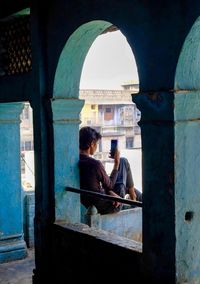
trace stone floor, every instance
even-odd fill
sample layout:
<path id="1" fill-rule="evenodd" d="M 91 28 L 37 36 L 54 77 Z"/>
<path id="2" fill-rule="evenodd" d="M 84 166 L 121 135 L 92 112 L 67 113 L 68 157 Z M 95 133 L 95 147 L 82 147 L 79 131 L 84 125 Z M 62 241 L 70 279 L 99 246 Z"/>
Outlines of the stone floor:
<path id="1" fill-rule="evenodd" d="M 0 265 L 0 284 L 32 284 L 32 272 L 34 268 L 34 249 L 29 249 L 28 252 L 28 256 L 24 259 L 1 264 Z"/>

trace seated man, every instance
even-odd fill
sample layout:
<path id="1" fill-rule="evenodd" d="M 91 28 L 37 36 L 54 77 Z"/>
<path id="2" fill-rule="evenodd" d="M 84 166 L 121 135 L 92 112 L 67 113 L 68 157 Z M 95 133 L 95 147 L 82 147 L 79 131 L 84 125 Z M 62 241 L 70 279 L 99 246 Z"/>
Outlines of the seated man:
<path id="1" fill-rule="evenodd" d="M 141 195 L 142 195 L 139 191 L 135 190 L 133 182 L 129 162 L 124 158 L 120 158 L 120 154 L 117 148 L 114 157 L 114 162 L 113 169 L 110 176 L 108 176 L 102 163 L 91 156 L 95 153 L 97 148 L 97 144 L 101 138 L 101 134 L 94 129 L 90 127 L 81 127 L 79 134 L 79 139 L 80 157 L 79 161 L 80 179 L 80 188 L 87 190 L 118 197 L 124 197 L 128 192 L 130 199 L 135 200 L 137 199 L 137 194 L 139 197 L 138 201 L 141 201 Z M 87 195 L 81 194 L 81 203 L 87 208 L 93 204 L 97 209 L 100 214 L 104 214 L 117 212 L 121 210 L 122 204 L 118 202 L 114 202 L 109 200 L 102 199 L 98 197 L 92 197 Z"/>
<path id="2" fill-rule="evenodd" d="M 115 183 L 114 189 L 113 189 L 115 193 L 117 193 L 120 197 L 142 202 L 142 193 L 134 187 L 134 184 L 131 171 L 130 165 L 127 159 L 125 158 L 120 158 L 120 163 L 118 173 L 119 171 L 117 179 Z"/>

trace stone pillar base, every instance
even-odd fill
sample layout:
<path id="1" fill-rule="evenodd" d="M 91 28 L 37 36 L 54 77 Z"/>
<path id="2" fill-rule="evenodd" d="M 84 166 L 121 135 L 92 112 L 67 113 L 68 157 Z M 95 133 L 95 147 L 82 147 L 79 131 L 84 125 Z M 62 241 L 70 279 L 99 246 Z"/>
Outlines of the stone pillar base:
<path id="1" fill-rule="evenodd" d="M 0 240 L 0 263 L 8 262 L 10 261 L 22 259 L 26 257 L 27 255 L 27 249 L 26 244 L 22 237 L 21 236 L 19 237 L 15 237 L 7 239 Z"/>

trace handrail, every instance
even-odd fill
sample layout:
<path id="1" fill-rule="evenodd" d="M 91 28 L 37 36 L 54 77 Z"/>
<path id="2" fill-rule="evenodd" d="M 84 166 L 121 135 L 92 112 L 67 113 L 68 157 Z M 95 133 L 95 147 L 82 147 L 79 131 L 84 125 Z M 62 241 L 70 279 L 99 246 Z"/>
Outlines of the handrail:
<path id="1" fill-rule="evenodd" d="M 124 198 L 111 196 L 106 194 L 102 194 L 97 192 L 86 190 L 70 187 L 65 187 L 66 191 L 74 192 L 75 193 L 84 194 L 92 196 L 94 196 L 98 197 L 102 199 L 108 199 L 106 200 L 116 201 L 125 204 L 133 205 L 138 207 L 142 207 L 142 202 L 130 200 L 131 199 L 126 199 Z"/>

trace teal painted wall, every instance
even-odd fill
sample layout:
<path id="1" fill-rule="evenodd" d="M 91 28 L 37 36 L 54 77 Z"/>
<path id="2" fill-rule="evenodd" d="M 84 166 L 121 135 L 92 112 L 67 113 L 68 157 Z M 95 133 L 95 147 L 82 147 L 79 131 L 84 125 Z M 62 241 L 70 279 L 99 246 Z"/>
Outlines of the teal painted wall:
<path id="1" fill-rule="evenodd" d="M 199 198 L 191 191 L 182 193 L 185 184 L 191 187 L 199 185 L 194 162 L 198 166 L 197 146 L 187 139 L 189 135 L 198 141 L 198 91 L 199 87 L 198 54 L 198 30 L 188 42 L 185 55 L 181 57 L 175 83 L 175 73 L 180 51 L 184 41 L 194 22 L 200 14 L 200 5 L 198 0 L 150 1 L 125 0 L 121 1 L 107 0 L 86 1 L 72 0 L 62 0 L 58 1 L 49 1 L 48 5 L 43 1 L 31 1 L 31 34 L 33 67 L 31 73 L 1 78 L 0 102 L 29 100 L 33 108 L 36 173 L 36 213 L 35 217 L 36 247 L 36 269 L 33 277 L 39 284 L 44 275 L 52 279 L 53 274 L 66 276 L 66 271 L 77 275 L 77 266 L 87 279 L 84 273 L 92 254 L 99 265 L 96 249 L 102 248 L 102 241 L 88 236 L 88 242 L 81 242 L 84 236 L 78 231 L 53 225 L 55 219 L 77 221 L 80 217 L 77 209 L 75 213 L 64 211 L 79 203 L 74 194 L 62 204 L 62 196 L 67 196 L 64 190 L 65 182 L 77 185 L 75 166 L 78 157 L 76 153 L 77 145 L 71 145 L 68 139 L 61 141 L 61 135 L 76 137 L 81 103 L 77 103 L 80 72 L 87 49 L 95 38 L 103 29 L 94 32 L 81 34 L 81 28 L 85 24 L 95 21 L 115 24 L 126 37 L 135 55 L 139 73 L 141 101 L 136 102 L 143 112 L 141 125 L 142 129 L 144 206 L 143 210 L 144 244 L 142 257 L 144 273 L 139 276 L 145 275 L 148 281 L 155 283 L 173 283 L 177 280 L 198 279 L 198 241 L 190 235 L 190 227 L 192 232 L 197 224 L 198 209 L 194 202 Z M 60 98 L 59 106 L 64 105 L 65 112 L 69 112 L 68 103 L 70 108 L 75 103 L 75 115 L 72 120 L 68 113 L 61 121 L 57 116 L 59 109 L 55 110 L 53 104 Z M 114 250 L 112 244 L 106 243 L 104 252 L 109 252 L 106 256 L 114 262 L 116 253 L 120 253 L 121 259 L 127 260 L 125 250 L 118 248 Z M 131 262 L 129 268 L 140 262 L 135 253 L 130 251 Z M 190 210 L 195 210 L 191 221 L 183 221 Z M 80 44 L 67 46 L 69 40 L 75 39 Z M 175 157 L 175 191 L 174 193 L 173 169 Z M 85 266 L 82 270 L 77 260 L 80 258 Z M 194 170 L 193 180 L 187 175 L 191 172 L 190 167 Z M 174 85 L 178 90 L 175 94 L 175 104 L 173 95 Z M 193 113 L 191 118 L 184 117 L 185 113 Z M 173 113 L 175 117 L 175 148 L 174 145 L 174 122 Z M 74 265 L 68 269 L 69 257 Z M 75 31 L 81 38 L 71 37 Z M 190 253 L 192 249 L 197 250 L 197 259 L 194 253 Z M 71 166 L 71 153 L 75 157 Z M 61 159 L 67 162 L 67 171 L 63 170 L 66 164 Z M 78 45 L 83 48 L 79 55 Z M 2 177 L 5 169 L 1 164 Z M 187 204 L 188 199 L 195 204 Z M 77 59 L 67 58 L 76 55 Z M 94 266 L 93 275 L 97 274 Z M 192 100 L 185 99 L 186 95 Z M 56 202 L 56 215 L 54 212 Z M 175 105 L 175 113 L 172 112 Z M 185 141 L 182 145 L 179 141 Z M 67 145 L 67 153 L 64 152 Z M 67 174 L 71 177 L 69 181 Z M 181 251 L 182 247 L 187 249 Z M 181 116 L 178 115 L 180 109 Z M 182 153 L 186 153 L 184 158 Z"/>
<path id="2" fill-rule="evenodd" d="M 80 70 L 77 70 L 77 65 L 68 56 L 75 56 L 79 46 L 83 48 L 76 57 L 80 60 L 81 69 L 87 46 L 87 33 L 84 34 L 84 41 L 82 41 L 81 27 L 85 24 L 98 19 L 114 24 L 123 32 L 134 52 L 138 68 L 140 83 L 140 93 L 134 101 L 142 112 L 141 126 L 142 130 L 143 162 L 143 178 L 144 200 L 143 222 L 144 234 L 143 258 L 146 279 L 153 279 L 154 283 L 175 283 L 176 272 L 175 261 L 175 215 L 174 192 L 174 129 L 173 104 L 174 96 L 173 91 L 176 66 L 183 41 L 195 17 L 190 15 L 190 7 L 184 0 L 184 5 L 176 0 L 172 5 L 158 1 L 153 2 L 122 1 L 117 4 L 113 1 L 91 3 L 87 2 L 81 3 L 76 1 L 76 8 L 72 2 L 66 3 L 62 1 L 62 13 L 56 16 L 61 6 L 50 6 L 49 18 L 50 20 L 47 38 L 51 44 L 48 49 L 48 66 L 54 66 L 49 73 L 49 82 L 48 86 L 49 92 L 55 99 L 64 97 L 77 98 L 80 75 Z M 81 38 L 76 38 L 77 45 L 72 52 L 73 35 L 76 30 Z M 68 19 L 70 23 L 68 29 L 64 23 Z M 182 21 L 187 13 L 187 20 Z M 70 45 L 65 44 L 70 38 Z M 77 12 L 79 17 L 73 17 Z M 50 41 L 53 35 L 54 41 Z M 66 68 L 64 61 L 68 63 Z M 75 82 L 70 81 L 75 78 Z"/>
<path id="3" fill-rule="evenodd" d="M 52 104 L 53 112 L 54 140 L 55 149 L 54 147 L 55 173 L 55 202 L 56 220 L 63 220 L 73 222 L 80 222 L 80 199 L 79 195 L 65 191 L 66 186 L 79 187 L 79 174 L 78 170 L 79 148 L 79 143 L 78 145 L 79 137 L 79 113 L 83 104 L 82 100 L 72 100 L 61 99 L 57 100 L 54 100 Z"/>
<path id="4" fill-rule="evenodd" d="M 200 161 L 199 139 L 200 135 L 200 71 L 199 67 L 200 59 L 200 18 L 198 18 L 191 29 L 187 37 L 183 46 L 177 67 L 175 85 L 176 90 L 175 101 L 175 188 L 176 220 L 176 256 L 177 278 L 180 283 L 184 282 L 193 283 L 200 283 L 200 272 L 199 268 L 200 258 L 200 248 L 199 243 L 200 229 L 199 225 L 200 215 L 200 209 L 199 205 L 200 201 L 200 181 L 199 177 Z"/>
<path id="5" fill-rule="evenodd" d="M 111 23 L 100 21 L 92 21 L 79 27 L 70 37 L 67 41 L 60 55 L 55 75 L 52 106 L 53 116 L 54 147 L 55 173 L 55 202 L 56 220 L 62 220 L 74 222 L 80 222 L 81 218 L 80 213 L 80 199 L 79 195 L 65 191 L 65 187 L 68 186 L 79 188 L 79 173 L 78 169 L 79 149 L 79 135 L 80 113 L 85 102 L 79 99 L 79 86 L 81 73 L 86 54 L 96 37 L 112 24 Z"/>
<path id="6" fill-rule="evenodd" d="M 25 257 L 27 253 L 26 250 L 25 243 L 23 240 L 23 226 L 21 186 L 21 177 L 20 154 L 20 129 L 19 127 L 20 121 L 19 117 L 22 110 L 23 104 L 21 103 L 5 103 L 0 105 L 0 153 L 1 157 L 0 170 L 0 177 L 1 181 L 0 186 L 0 262 L 4 262 L 10 260 L 19 259 Z"/>
<path id="7" fill-rule="evenodd" d="M 1 184 L 0 213 L 0 220 L 8 220 L 5 222 L 0 222 L 0 231 L 1 237 L 8 237 L 9 235 L 20 234 L 22 233 L 22 223 L 21 200 L 21 195 L 20 172 L 20 158 L 19 151 L 20 147 L 19 124 L 19 115 L 22 108 L 22 104 L 1 104 L 0 107 L 0 147 L 1 159 L 5 163 L 1 163 L 0 167 L 1 179 Z"/>

